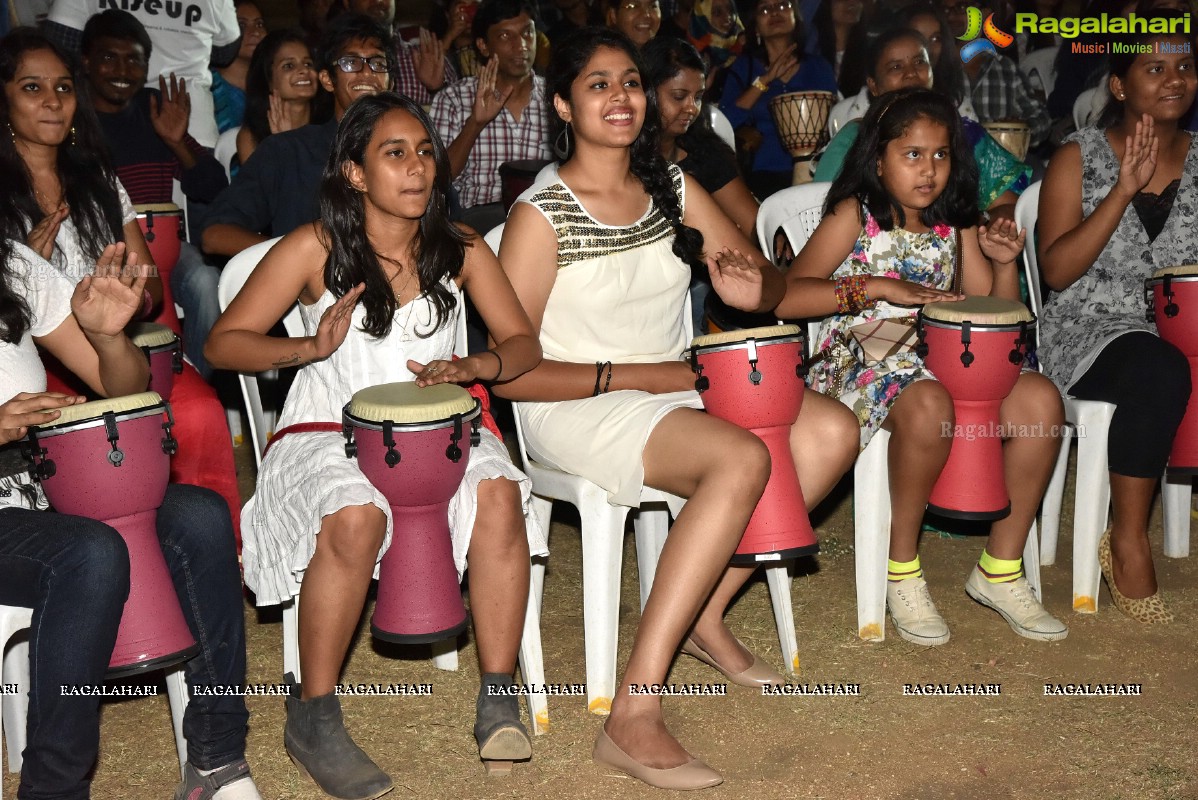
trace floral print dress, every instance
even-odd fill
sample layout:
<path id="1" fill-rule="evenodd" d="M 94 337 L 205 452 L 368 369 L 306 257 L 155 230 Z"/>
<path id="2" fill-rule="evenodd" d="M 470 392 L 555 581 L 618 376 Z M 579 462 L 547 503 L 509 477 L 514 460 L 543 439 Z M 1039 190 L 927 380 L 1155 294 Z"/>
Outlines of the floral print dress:
<path id="1" fill-rule="evenodd" d="M 807 383 L 811 388 L 838 399 L 854 412 L 861 426 L 860 449 L 864 448 L 882 424 L 902 389 L 919 379 L 935 379 L 912 350 L 904 350 L 872 365 L 851 357 L 845 342 L 851 338 L 850 328 L 870 321 L 886 319 L 914 319 L 920 308 L 895 306 L 883 301 L 857 314 L 837 314 L 827 317 L 820 325 Z M 832 280 L 853 275 L 879 276 L 900 279 L 944 290 L 952 287 L 956 252 L 956 230 L 947 225 L 938 225 L 927 233 L 913 233 L 898 227 L 884 232 L 866 208 L 865 223 L 852 252 L 831 276 Z"/>

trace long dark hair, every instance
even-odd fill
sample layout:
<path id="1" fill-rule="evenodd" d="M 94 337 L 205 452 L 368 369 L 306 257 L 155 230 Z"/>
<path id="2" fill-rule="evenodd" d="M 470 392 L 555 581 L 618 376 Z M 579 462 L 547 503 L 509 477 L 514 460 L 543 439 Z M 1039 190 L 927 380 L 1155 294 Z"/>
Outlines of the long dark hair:
<path id="1" fill-rule="evenodd" d="M 904 9 L 900 16 L 901 23 L 907 27 L 916 17 L 929 16 L 936 20 L 940 29 L 941 51 L 939 59 L 932 64 L 934 88 L 958 105 L 966 98 L 968 88 L 956 40 L 951 31 L 947 18 L 941 8 L 932 4 L 918 3 Z"/>
<path id="2" fill-rule="evenodd" d="M 1184 32 L 1181 25 L 1177 25 L 1178 32 L 1172 34 L 1150 33 L 1131 33 L 1117 36 L 1117 43 L 1127 45 L 1116 52 L 1111 47 L 1108 57 L 1109 75 L 1124 79 L 1141 53 L 1136 52 L 1138 46 L 1174 37 L 1185 37 L 1190 46 L 1190 54 L 1195 53 L 1198 49 L 1194 34 Z M 1097 128 L 1104 129 L 1112 126 L 1123 120 L 1125 114 L 1124 101 L 1117 98 L 1108 91 L 1108 98 L 1096 124 Z M 1189 15 L 1184 12 L 1173 9 L 1152 10 L 1151 5 L 1142 1 L 1137 8 L 1137 15 L 1150 20 L 1183 20 Z"/>
<path id="3" fill-rule="evenodd" d="M 924 225 L 948 224 L 957 227 L 969 227 L 977 223 L 979 215 L 977 204 L 978 171 L 971 148 L 964 133 L 956 107 L 944 95 L 925 89 L 906 89 L 884 95 L 871 105 L 861 124 L 858 136 L 845 158 L 844 167 L 830 188 L 825 205 L 825 213 L 830 213 L 842 201 L 853 197 L 861 203 L 863 215 L 866 207 L 883 230 L 906 226 L 905 215 L 883 184 L 878 172 L 878 164 L 890 142 L 900 137 L 917 120 L 923 118 L 943 125 L 949 132 L 951 168 L 945 189 L 920 215 Z"/>
<path id="4" fill-rule="evenodd" d="M 304 36 L 299 31 L 283 30 L 269 33 L 262 39 L 252 55 L 246 81 L 246 101 L 243 125 L 248 128 L 256 144 L 260 144 L 271 135 L 268 116 L 273 76 L 274 61 L 282 46 L 289 43 L 299 43 L 311 52 Z M 317 76 L 318 68 L 313 61 L 313 83 L 322 91 Z"/>
<path id="5" fill-rule="evenodd" d="M 567 126 L 559 116 L 553 104 L 555 95 L 570 103 L 572 85 L 596 51 L 604 47 L 623 52 L 630 58 L 640 73 L 647 103 L 644 122 L 640 131 L 630 148 L 630 172 L 639 180 L 657 208 L 671 225 L 675 232 L 672 252 L 696 271 L 702 271 L 703 236 L 699 231 L 684 224 L 682 218 L 682 210 L 670 176 L 669 165 L 659 152 L 660 119 L 654 85 L 646 78 L 647 72 L 637 50 L 630 40 L 618 31 L 601 27 L 588 27 L 572 32 L 553 48 L 551 61 L 546 76 L 546 95 L 549 111 L 551 141 L 556 142 Z M 568 161 L 573 154 L 572 146 L 564 155 L 559 154 L 561 162 Z"/>
<path id="6" fill-rule="evenodd" d="M 837 83 L 842 95 L 847 98 L 858 93 L 865 83 L 867 65 L 863 56 L 868 46 L 867 23 L 864 15 L 850 30 L 837 77 Z M 813 17 L 812 22 L 818 36 L 818 50 L 828 63 L 835 68 L 836 62 L 836 34 L 832 14 L 833 0 L 823 0 Z"/>
<path id="7" fill-rule="evenodd" d="M 44 50 L 51 52 L 66 65 L 75 81 L 76 109 L 68 139 L 58 146 L 56 167 L 64 198 L 70 209 L 70 219 L 77 230 L 84 255 L 91 260 L 98 258 L 107 244 L 124 240 L 122 215 L 115 176 L 108 163 L 106 147 L 91 103 L 76 65 L 36 29 L 19 26 L 0 41 L 0 82 L 8 83 L 14 80 L 20 63 L 26 53 Z M 0 206 L 0 236 L 23 242 L 29 230 L 45 216 L 37 202 L 29 169 L 16 150 L 12 137 L 0 135 Z M 12 124 L 6 98 L 0 95 L 0 130 Z"/>
<path id="8" fill-rule="evenodd" d="M 351 186 L 343 171 L 348 161 L 363 167 L 369 142 L 381 117 L 394 110 L 408 112 L 420 122 L 432 142 L 436 173 L 427 208 L 420 220 L 417 236 L 412 248 L 421 292 L 431 300 L 436 312 L 436 324 L 418 335 L 425 339 L 445 323 L 457 301 L 442 284 L 443 279 L 459 277 L 464 260 L 466 237 L 449 219 L 447 196 L 450 187 L 448 153 L 428 116 L 421 106 L 400 93 L 386 92 L 357 99 L 342 117 L 322 179 L 320 194 L 321 218 L 326 234 L 329 253 L 324 270 L 324 285 L 338 298 L 361 282 L 366 285 L 361 301 L 366 311 L 363 330 L 380 339 L 389 333 L 398 304 L 378 257 L 366 235 L 364 202 L 361 193 Z"/>
<path id="9" fill-rule="evenodd" d="M 706 77 L 706 64 L 696 48 L 688 42 L 671 37 L 655 37 L 646 44 L 641 53 L 645 69 L 643 81 L 657 92 L 662 85 L 678 75 L 685 69 L 691 69 Z M 735 152 L 714 132 L 710 115 L 703 108 L 685 133 L 676 140 L 689 153 L 702 153 L 705 159 L 725 160 L 729 163 L 735 163 Z"/>

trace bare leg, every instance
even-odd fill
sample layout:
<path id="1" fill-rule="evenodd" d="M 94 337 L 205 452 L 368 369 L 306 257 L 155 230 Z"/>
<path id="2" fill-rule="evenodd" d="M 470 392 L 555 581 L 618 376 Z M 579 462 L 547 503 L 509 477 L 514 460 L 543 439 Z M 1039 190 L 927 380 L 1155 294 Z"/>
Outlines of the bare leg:
<path id="1" fill-rule="evenodd" d="M 1147 533 L 1147 525 L 1157 479 L 1131 477 L 1111 472 L 1110 479 L 1113 513 L 1111 543 L 1114 578 L 1119 591 L 1129 598 L 1136 599 L 1151 596 L 1158 590 Z"/>
<path id="2" fill-rule="evenodd" d="M 941 384 L 932 380 L 920 380 L 906 387 L 895 402 L 884 424 L 891 433 L 888 455 L 888 465 L 892 510 L 890 560 L 907 563 L 916 557 L 919 533 L 930 493 L 947 460 L 952 441 L 950 433 L 955 419 L 950 396 Z"/>
<path id="3" fill-rule="evenodd" d="M 529 552 L 518 484 L 506 479 L 481 481 L 478 491 L 478 512 L 468 553 L 471 608 L 482 673 L 513 674 L 523 628 L 529 581 Z"/>
<path id="4" fill-rule="evenodd" d="M 665 728 L 659 696 L 629 694 L 630 684 L 660 684 L 665 678 L 680 643 L 726 567 L 768 479 L 770 464 L 766 447 L 756 435 L 688 408 L 670 412 L 655 428 L 644 451 L 645 482 L 652 487 L 690 498 L 671 529 L 658 564 L 654 584 L 642 615 L 625 675 L 614 697 L 606 731 L 617 746 L 643 764 L 655 768 L 670 768 L 689 762 L 690 756 Z"/>
<path id="5" fill-rule="evenodd" d="M 1001 406 L 1000 418 L 1003 429 L 1014 433 L 1003 445 L 1004 475 L 1011 500 L 1011 514 L 993 524 L 986 549 L 995 559 L 1014 560 L 1021 558 L 1030 528 L 1051 475 L 1060 446 L 1060 431 L 1065 419 L 1059 392 L 1049 380 L 1038 374 L 1026 373 L 1021 375 L 1015 387 Z"/>
<path id="6" fill-rule="evenodd" d="M 360 618 L 378 554 L 386 533 L 386 517 L 381 510 L 372 505 L 345 507 L 323 519 L 315 550 L 302 582 L 299 623 L 301 671 L 303 675 L 302 698 L 306 700 L 328 694 L 334 691 L 349 644 Z"/>
<path id="7" fill-rule="evenodd" d="M 858 451 L 859 429 L 855 416 L 841 403 L 816 392 L 808 391 L 805 395 L 800 415 L 791 429 L 790 446 L 807 509 L 812 509 L 827 495 L 853 463 Z M 729 566 L 704 608 L 692 632 L 692 638 L 721 665 L 734 673 L 746 669 L 753 663 L 753 656 L 741 646 L 723 621 L 723 617 L 735 596 L 756 570 L 756 566 Z"/>

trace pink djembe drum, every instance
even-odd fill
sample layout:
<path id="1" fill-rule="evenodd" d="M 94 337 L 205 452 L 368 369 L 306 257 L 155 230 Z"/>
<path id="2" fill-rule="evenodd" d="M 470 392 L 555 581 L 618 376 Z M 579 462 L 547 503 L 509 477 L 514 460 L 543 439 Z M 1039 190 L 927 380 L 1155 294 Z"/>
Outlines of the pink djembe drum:
<path id="1" fill-rule="evenodd" d="M 1161 338 L 1178 348 L 1186 357 L 1189 362 L 1192 377 L 1198 386 L 1198 264 L 1158 269 L 1146 283 L 1146 292 L 1149 309 L 1148 318 L 1156 323 Z M 1198 474 L 1198 390 L 1191 395 L 1182 421 L 1175 436 L 1168 464 L 1168 471 L 1177 474 Z"/>
<path id="2" fill-rule="evenodd" d="M 156 204 L 143 204 L 135 206 L 138 216 L 137 220 L 142 232 L 162 283 L 163 300 L 161 311 L 153 321 L 167 326 L 176 331 L 181 331 L 181 324 L 176 312 L 170 285 L 170 276 L 180 257 L 182 242 L 185 238 L 183 211 L 172 203 Z"/>
<path id="3" fill-rule="evenodd" d="M 31 428 L 27 440 L 34 462 L 33 474 L 40 481 L 50 503 L 58 512 L 98 519 L 115 529 L 126 542 L 130 566 L 130 594 L 125 604 L 109 669 L 109 676 L 120 676 L 183 661 L 193 656 L 199 649 L 187 625 L 156 534 L 156 518 L 168 484 L 169 459 L 178 446 L 170 431 L 173 421 L 169 406 L 157 393 L 148 392 L 64 407 L 54 424 Z"/>
<path id="4" fill-rule="evenodd" d="M 809 520 L 790 449 L 790 431 L 800 412 L 804 392 L 803 333 L 797 325 L 773 326 L 721 332 L 694 338 L 690 350 L 691 367 L 698 375 L 696 385 L 707 413 L 750 430 L 766 443 L 772 459 L 772 473 L 732 561 L 739 564 L 752 564 L 818 553 L 818 542 Z"/>
<path id="5" fill-rule="evenodd" d="M 953 437 L 950 454 L 929 498 L 929 509 L 944 516 L 974 520 L 1003 519 L 1010 511 L 1010 499 L 1005 485 L 999 411 L 1001 404 L 1014 388 L 1027 354 L 1033 347 L 1031 335 L 1036 319 L 1022 303 L 1001 298 L 978 296 L 956 301 L 927 304 L 920 313 L 917 328 L 920 343 L 916 349 L 929 369 L 951 395 L 955 414 L 955 431 L 944 431 Z"/>
<path id="6" fill-rule="evenodd" d="M 131 341 L 145 353 L 149 361 L 151 374 L 149 389 L 157 393 L 165 400 L 170 401 L 175 375 L 183 373 L 183 357 L 180 340 L 176 333 L 166 326 L 148 322 L 132 323 L 126 330 Z"/>
<path id="7" fill-rule="evenodd" d="M 782 142 L 795 161 L 792 184 L 806 183 L 811 181 L 810 159 L 827 140 L 828 118 L 836 96 L 832 92 L 821 91 L 785 93 L 774 98 L 769 103 L 769 109 Z"/>
<path id="8" fill-rule="evenodd" d="M 347 457 L 357 457 L 361 470 L 390 503 L 393 521 L 392 542 L 380 565 L 377 601 L 371 625 L 374 637 L 400 643 L 426 643 L 453 637 L 464 631 L 467 620 L 455 565 L 448 523 L 448 505 L 466 473 L 470 448 L 479 442 L 480 406 L 465 389 L 448 383 L 419 389 L 413 381 L 374 386 L 357 392 L 342 412 Z"/>

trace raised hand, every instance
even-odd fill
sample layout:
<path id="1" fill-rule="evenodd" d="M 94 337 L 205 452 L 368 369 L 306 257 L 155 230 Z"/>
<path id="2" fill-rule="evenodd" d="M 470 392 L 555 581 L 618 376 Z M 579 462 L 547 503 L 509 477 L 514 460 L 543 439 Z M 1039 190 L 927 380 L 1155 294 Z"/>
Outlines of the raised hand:
<path id="1" fill-rule="evenodd" d="M 764 280 L 761 271 L 762 267 L 755 264 L 739 250 L 725 247 L 706 259 L 709 274 L 714 289 L 720 298 L 731 307 L 752 312 L 761 305 Z M 774 269 L 767 264 L 764 268 Z"/>
<path id="2" fill-rule="evenodd" d="M 997 218 L 992 220 L 990 225 L 981 225 L 978 230 L 978 241 L 983 254 L 995 264 L 1014 263 L 1022 251 L 1025 241 L 1026 231 L 1020 231 L 1013 220 L 1006 218 Z"/>
<path id="3" fill-rule="evenodd" d="M 365 283 L 360 283 L 331 305 L 323 314 L 320 320 L 316 334 L 312 337 L 314 352 L 314 360 L 327 358 L 341 346 L 345 339 L 352 321 L 352 312 L 365 288 Z"/>
<path id="4" fill-rule="evenodd" d="M 94 273 L 83 278 L 76 286 L 71 299 L 71 307 L 78 324 L 86 335 L 113 337 L 119 335 L 142 306 L 145 283 L 152 269 L 151 265 L 137 265 L 135 253 L 126 253 L 125 243 L 116 243 L 106 247 L 97 263 Z"/>
<path id="5" fill-rule="evenodd" d="M 896 278 L 872 277 L 867 279 L 869 283 L 869 294 L 873 299 L 882 300 L 898 306 L 916 306 L 934 302 L 962 300 L 963 295 L 946 290 L 935 289 L 924 285 Z"/>
<path id="6" fill-rule="evenodd" d="M 53 254 L 57 234 L 62 222 L 66 220 L 70 212 L 69 206 L 64 202 L 54 211 L 42 218 L 30 231 L 26 238 L 26 244 L 45 260 L 50 260 Z"/>
<path id="7" fill-rule="evenodd" d="M 485 125 L 495 119 L 514 90 L 514 85 L 507 87 L 504 91 L 497 90 L 498 57 L 492 56 L 479 72 L 478 81 L 472 112 L 473 118 L 478 125 Z"/>
<path id="8" fill-rule="evenodd" d="M 277 93 L 272 90 L 269 95 L 267 115 L 269 128 L 272 134 L 276 134 L 295 129 L 290 115 L 286 112 L 285 103 Z"/>
<path id="9" fill-rule="evenodd" d="M 1159 140 L 1155 133 L 1155 123 L 1153 117 L 1145 113 L 1141 120 L 1137 121 L 1134 134 L 1126 138 L 1123 157 L 1120 163 L 1117 186 L 1129 196 L 1133 196 L 1142 190 L 1150 181 L 1155 170 L 1159 148 Z"/>
<path id="10" fill-rule="evenodd" d="M 31 393 L 21 392 L 0 405 L 0 445 L 9 443 L 22 438 L 26 435 L 29 426 L 45 425 L 51 423 L 61 415 L 57 409 L 87 401 L 85 397 L 54 392 L 45 392 Z"/>
<path id="11" fill-rule="evenodd" d="M 409 359 L 406 366 L 415 376 L 416 386 L 425 387 L 441 383 L 468 383 L 485 376 L 490 378 L 494 373 L 494 366 L 491 367 L 489 375 L 482 359 L 472 356 L 456 360 L 432 360 L 424 364 Z"/>
<path id="12" fill-rule="evenodd" d="M 164 76 L 159 76 L 159 96 L 151 99 L 150 113 L 152 126 L 161 139 L 168 144 L 180 145 L 187 133 L 191 110 L 191 101 L 187 92 L 185 79 L 177 79 L 172 71 L 168 84 Z"/>
<path id="13" fill-rule="evenodd" d="M 443 42 L 446 47 L 450 46 L 462 35 L 470 31 L 471 18 L 467 7 L 471 4 L 470 0 L 459 0 L 452 4 L 448 13 L 449 27 L 445 35 Z"/>
<path id="14" fill-rule="evenodd" d="M 412 53 L 415 73 L 419 81 L 429 90 L 434 92 L 440 89 L 445 83 L 445 62 L 441 40 L 424 28 L 420 28 L 419 35 L 419 44 Z"/>

